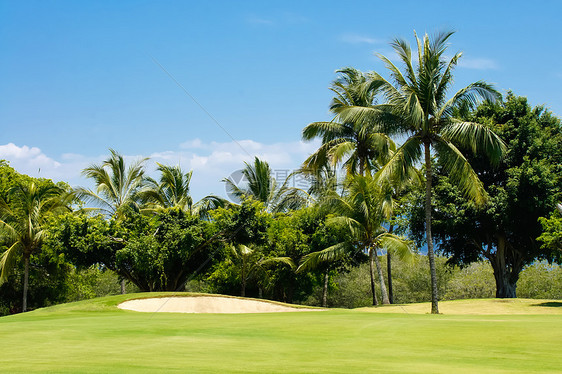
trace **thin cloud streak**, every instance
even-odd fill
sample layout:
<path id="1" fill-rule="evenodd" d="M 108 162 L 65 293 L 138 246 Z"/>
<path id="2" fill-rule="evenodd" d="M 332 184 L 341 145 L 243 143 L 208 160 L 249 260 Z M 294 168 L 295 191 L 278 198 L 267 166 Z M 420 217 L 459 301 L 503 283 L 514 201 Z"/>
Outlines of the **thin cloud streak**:
<path id="1" fill-rule="evenodd" d="M 495 70 L 500 69 L 498 65 L 494 60 L 486 58 L 471 58 L 461 57 L 457 65 L 462 68 L 472 69 L 479 70 Z"/>
<path id="2" fill-rule="evenodd" d="M 350 44 L 379 44 L 383 43 L 381 40 L 367 36 L 358 34 L 350 33 L 346 33 L 348 34 L 342 34 L 338 39 L 342 42 Z"/>

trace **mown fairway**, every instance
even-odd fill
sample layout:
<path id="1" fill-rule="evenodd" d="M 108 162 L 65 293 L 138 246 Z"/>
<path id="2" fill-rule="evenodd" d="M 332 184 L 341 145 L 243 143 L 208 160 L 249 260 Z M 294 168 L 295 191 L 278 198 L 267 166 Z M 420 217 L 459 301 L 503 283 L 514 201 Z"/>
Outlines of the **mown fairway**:
<path id="1" fill-rule="evenodd" d="M 387 313 L 379 308 L 375 314 L 368 309 L 288 313 L 230 315 L 145 313 L 118 310 L 115 305 L 133 295 L 124 295 L 58 306 L 24 314 L 0 318 L 0 332 L 2 339 L 1 371 L 7 373 L 47 372 L 62 373 L 246 372 L 266 373 L 273 372 L 426 372 L 430 373 L 543 372 L 559 372 L 562 368 L 562 303 L 535 300 L 519 301 L 516 310 L 550 314 L 473 315 L 448 314 L 438 315 L 421 314 L 394 307 Z M 471 301 L 471 310 L 477 310 L 479 301 Z M 481 305 L 490 305 L 496 301 L 484 300 Z"/>

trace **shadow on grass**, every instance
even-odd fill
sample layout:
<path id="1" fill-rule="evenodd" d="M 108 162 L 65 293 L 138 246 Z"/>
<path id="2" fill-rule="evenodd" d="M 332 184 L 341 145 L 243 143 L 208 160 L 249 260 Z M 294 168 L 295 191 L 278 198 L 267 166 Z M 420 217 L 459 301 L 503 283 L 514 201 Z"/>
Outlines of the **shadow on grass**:
<path id="1" fill-rule="evenodd" d="M 544 303 L 534 304 L 532 306 L 552 307 L 562 307 L 562 302 L 542 302 Z"/>

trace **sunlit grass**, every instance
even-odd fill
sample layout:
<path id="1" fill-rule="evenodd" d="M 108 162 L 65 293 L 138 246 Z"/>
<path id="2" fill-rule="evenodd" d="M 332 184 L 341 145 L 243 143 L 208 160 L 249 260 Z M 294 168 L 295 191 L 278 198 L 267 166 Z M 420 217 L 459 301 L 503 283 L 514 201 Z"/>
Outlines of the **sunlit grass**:
<path id="1" fill-rule="evenodd" d="M 412 305 L 409 313 L 404 313 L 401 306 L 361 310 L 341 310 L 295 313 L 247 314 L 200 314 L 144 313 L 119 310 L 116 305 L 134 295 L 122 295 L 57 306 L 19 315 L 0 318 L 0 329 L 3 343 L 0 364 L 1 372 L 12 373 L 42 372 L 67 373 L 245 372 L 265 373 L 276 372 L 431 372 L 478 373 L 495 372 L 559 372 L 562 362 L 559 353 L 562 347 L 562 316 L 557 301 L 515 300 L 512 306 L 520 313 L 492 315 L 484 312 L 490 305 L 503 304 L 492 300 L 441 302 L 441 311 L 451 314 L 435 315 L 426 314 L 428 305 Z M 454 315 L 452 310 L 463 309 L 462 303 L 469 305 L 473 312 L 481 308 L 484 315 Z M 534 314 L 541 308 L 556 310 L 558 314 Z M 415 314 L 414 308 L 420 308 L 420 314 Z M 402 312 L 393 313 L 394 307 Z"/>

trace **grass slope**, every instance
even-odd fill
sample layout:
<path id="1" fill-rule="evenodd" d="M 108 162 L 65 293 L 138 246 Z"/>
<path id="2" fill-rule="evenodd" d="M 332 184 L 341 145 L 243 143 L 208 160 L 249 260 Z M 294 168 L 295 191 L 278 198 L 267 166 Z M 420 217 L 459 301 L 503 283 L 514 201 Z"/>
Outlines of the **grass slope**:
<path id="1" fill-rule="evenodd" d="M 559 372 L 562 362 L 559 353 L 562 348 L 562 313 L 558 303 L 543 301 L 544 307 L 558 314 L 537 314 L 532 304 L 537 301 L 525 301 L 516 306 L 520 314 L 480 315 L 443 314 L 439 315 L 404 313 L 401 308 L 395 313 L 393 307 L 294 313 L 221 315 L 216 314 L 141 313 L 116 309 L 118 302 L 140 295 L 121 295 L 46 308 L 28 313 L 0 318 L 0 329 L 2 340 L 1 371 L 8 373 L 127 373 L 184 372 L 196 373 L 237 372 L 243 373 L 286 372 L 326 373 L 339 372 L 411 372 L 500 373 Z M 471 309 L 476 311 L 481 303 L 486 309 L 492 300 L 471 300 Z M 448 305 L 460 302 L 441 302 L 440 307 L 444 312 Z"/>

